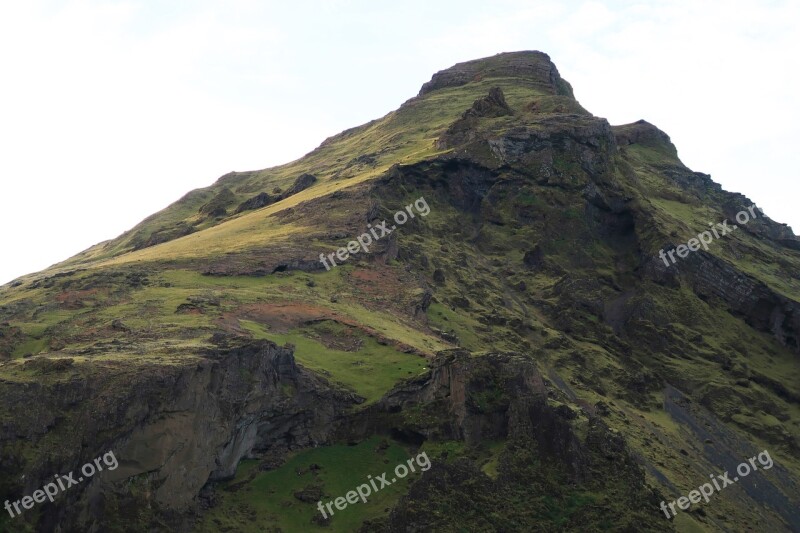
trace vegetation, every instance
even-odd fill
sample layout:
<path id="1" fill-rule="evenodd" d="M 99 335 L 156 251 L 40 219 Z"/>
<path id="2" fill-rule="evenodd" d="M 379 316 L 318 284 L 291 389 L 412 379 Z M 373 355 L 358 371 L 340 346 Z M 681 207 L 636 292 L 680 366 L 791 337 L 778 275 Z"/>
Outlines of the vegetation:
<path id="1" fill-rule="evenodd" d="M 21 472 L 36 476 L 54 465 L 76 464 L 81 450 L 125 440 L 112 429 L 90 432 L 97 415 L 159 417 L 157 398 L 138 398 L 132 392 L 176 380 L 177 371 L 195 372 L 227 350 L 266 340 L 291 349 L 296 364 L 320 381 L 364 399 L 333 418 L 338 426 L 312 448 L 296 444 L 286 427 L 286 450 L 249 449 L 231 481 L 210 483 L 185 514 L 164 512 L 153 499 L 164 472 L 135 472 L 109 502 L 119 531 L 129 519 L 141 529 L 165 530 L 195 517 L 197 531 L 374 531 L 405 523 L 409 529 L 447 531 L 607 531 L 778 528 L 792 517 L 775 494 L 793 498 L 790 488 L 800 480 L 800 383 L 795 312 L 800 301 L 800 250 L 787 244 L 786 230 L 764 217 L 717 241 L 687 262 L 664 269 L 657 251 L 686 241 L 750 202 L 684 167 L 666 135 L 644 122 L 614 128 L 585 111 L 572 97 L 568 85 L 531 54 L 537 68 L 513 76 L 500 68 L 503 57 L 486 59 L 481 70 L 418 96 L 384 117 L 328 139 L 309 155 L 281 167 L 226 175 L 207 188 L 190 193 L 121 236 L 0 289 L 0 425 L 3 429 L 0 496 L 21 494 Z M 769 449 L 781 474 L 759 480 L 760 500 L 733 490 L 719 494 L 712 505 L 667 522 L 657 505 L 696 487 L 732 457 L 744 459 L 753 449 Z M 399 482 L 321 524 L 314 498 L 334 499 L 422 450 L 434 460 L 431 472 Z M 422 195 L 432 209 L 329 272 L 317 260 L 341 246 Z M 499 87 L 512 114 L 481 116 L 475 102 Z M 318 178 L 310 187 L 272 202 L 276 189 L 288 192 L 303 173 Z M 236 206 L 264 192 L 271 197 L 264 207 L 236 213 Z M 293 399 L 296 389 L 279 382 L 282 399 Z M 418 391 L 432 383 L 441 388 L 427 396 Z M 50 405 L 35 405 L 31 398 L 55 398 Z M 230 404 L 246 403 L 248 390 Z"/>

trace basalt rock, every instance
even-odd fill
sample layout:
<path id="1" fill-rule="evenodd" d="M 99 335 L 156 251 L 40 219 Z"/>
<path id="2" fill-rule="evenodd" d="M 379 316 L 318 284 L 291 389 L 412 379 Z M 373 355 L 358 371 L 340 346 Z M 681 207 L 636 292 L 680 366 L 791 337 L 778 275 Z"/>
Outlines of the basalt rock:
<path id="1" fill-rule="evenodd" d="M 730 265 L 711 255 L 698 252 L 688 257 L 682 264 L 674 266 L 687 274 L 696 293 L 704 298 L 715 297 L 726 303 L 734 315 L 742 317 L 748 324 L 757 329 L 772 334 L 778 342 L 795 352 L 800 354 L 800 304 L 774 291 L 764 284 L 735 269 Z"/>

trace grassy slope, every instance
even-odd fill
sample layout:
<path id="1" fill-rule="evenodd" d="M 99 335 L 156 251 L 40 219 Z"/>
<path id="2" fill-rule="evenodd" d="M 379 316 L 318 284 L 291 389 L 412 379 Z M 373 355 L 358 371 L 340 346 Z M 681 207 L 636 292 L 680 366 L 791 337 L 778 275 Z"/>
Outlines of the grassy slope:
<path id="1" fill-rule="evenodd" d="M 449 125 L 476 99 L 486 94 L 491 87 L 499 86 L 504 90 L 509 105 L 518 107 L 536 100 L 544 111 L 564 101 L 564 97 L 550 95 L 534 85 L 515 79 L 492 78 L 463 87 L 443 89 L 406 103 L 401 109 L 373 122 L 332 138 L 303 158 L 289 164 L 246 174 L 244 180 L 232 175 L 212 186 L 195 192 L 148 219 L 118 239 L 99 245 L 63 263 L 62 267 L 109 264 L 98 260 L 120 257 L 111 263 L 159 260 L 218 253 L 254 246 L 274 238 L 283 238 L 303 232 L 303 228 L 289 228 L 271 223 L 270 215 L 298 204 L 377 177 L 394 164 L 411 164 L 438 154 L 433 143 Z M 288 188 L 296 177 L 304 173 L 314 174 L 320 181 L 311 188 L 266 208 L 216 221 L 216 227 L 138 252 L 129 254 L 131 235 L 142 232 L 147 235 L 181 221 L 190 222 L 203 202 L 219 193 L 223 187 L 229 187 L 238 196 L 234 205 L 261 192 L 271 192 L 274 187 Z M 356 156 L 372 155 L 375 161 L 367 165 L 353 163 Z"/>

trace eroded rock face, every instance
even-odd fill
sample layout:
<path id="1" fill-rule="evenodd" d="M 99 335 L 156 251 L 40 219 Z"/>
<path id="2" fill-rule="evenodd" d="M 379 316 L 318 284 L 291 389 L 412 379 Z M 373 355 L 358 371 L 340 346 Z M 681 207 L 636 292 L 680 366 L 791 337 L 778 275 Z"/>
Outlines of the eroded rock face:
<path id="1" fill-rule="evenodd" d="M 427 440 L 460 440 L 470 446 L 501 440 L 507 443 L 498 460 L 498 473 L 491 478 L 474 462 L 466 458 L 455 461 L 435 461 L 429 471 L 423 473 L 387 518 L 366 524 L 361 531 L 436 531 L 446 527 L 456 517 L 444 515 L 436 510 L 464 507 L 466 514 L 479 509 L 477 514 L 486 519 L 479 528 L 491 531 L 530 530 L 536 521 L 534 509 L 528 516 L 518 516 L 507 522 L 490 511 L 513 498 L 519 487 L 555 496 L 564 490 L 564 485 L 545 487 L 547 478 L 557 472 L 582 488 L 593 484 L 592 476 L 600 470 L 614 470 L 616 480 L 627 489 L 635 486 L 638 497 L 622 504 L 630 513 L 639 513 L 655 526 L 649 530 L 669 529 L 668 523 L 654 521 L 647 506 L 656 505 L 656 495 L 645 486 L 644 473 L 630 453 L 622 437 L 610 430 L 599 418 L 590 413 L 584 437 L 579 437 L 571 423 L 579 415 L 566 405 L 555 406 L 548 400 L 553 391 L 547 387 L 534 362 L 520 355 L 492 354 L 474 357 L 464 350 L 441 352 L 431 363 L 431 372 L 395 388 L 380 402 L 357 417 L 346 427 L 347 431 L 386 432 L 414 444 Z M 591 517 L 577 518 L 591 524 Z M 569 530 L 581 529 L 576 523 Z"/>
<path id="2" fill-rule="evenodd" d="M 368 410 L 364 416 L 371 421 L 380 420 L 374 413 L 402 413 L 419 406 L 436 406 L 437 418 L 407 423 L 405 428 L 426 438 L 463 440 L 469 445 L 497 438 L 518 437 L 547 439 L 559 432 L 537 431 L 540 425 L 557 425 L 561 415 L 546 408 L 546 390 L 542 377 L 532 362 L 520 356 L 493 354 L 474 358 L 466 350 L 451 350 L 442 353 L 430 363 L 430 373 L 407 382 L 390 391 L 378 404 Z M 559 453 L 567 451 L 563 442 L 548 444 L 542 441 L 543 447 Z M 535 412 L 536 416 L 528 417 Z"/>
<path id="3" fill-rule="evenodd" d="M 625 146 L 635 144 L 665 148 L 671 155 L 677 155 L 677 151 L 667 134 L 655 126 L 644 120 L 640 120 L 630 124 L 615 126 L 612 129 L 617 141 L 618 145 Z"/>
<path id="4" fill-rule="evenodd" d="M 493 87 L 487 95 L 474 101 L 472 106 L 464 112 L 461 118 L 452 123 L 437 141 L 436 145 L 438 149 L 445 149 L 474 140 L 478 134 L 476 130 L 481 118 L 495 118 L 513 114 L 505 100 L 503 91 L 498 87 Z"/>
<path id="5" fill-rule="evenodd" d="M 498 87 L 493 87 L 489 92 L 487 96 L 479 99 L 474 102 L 472 107 L 465 113 L 465 116 L 488 117 L 496 117 L 505 116 L 513 114 L 505 99 L 502 89 Z"/>
<path id="6" fill-rule="evenodd" d="M 469 160 L 462 160 L 454 157 L 407 166 L 396 166 L 391 169 L 377 183 L 378 194 L 391 198 L 394 192 L 390 190 L 404 184 L 420 187 L 428 186 L 432 188 L 443 190 L 456 208 L 473 213 L 480 213 L 481 206 L 490 189 L 497 180 L 496 173 Z"/>
<path id="7" fill-rule="evenodd" d="M 9 494 L 30 494 L 56 472 L 76 471 L 82 464 L 112 449 L 120 466 L 65 494 L 66 498 L 44 508 L 40 529 L 47 530 L 48 524 L 60 524 L 64 530 L 90 530 L 91 524 L 102 523 L 106 512 L 128 502 L 178 514 L 192 509 L 200 490 L 207 482 L 232 477 L 240 460 L 264 450 L 287 450 L 326 443 L 334 423 L 347 407 L 359 402 L 359 397 L 332 389 L 325 380 L 296 366 L 292 351 L 265 340 L 247 345 L 218 349 L 190 363 L 172 367 L 157 366 L 148 372 L 127 378 L 128 386 L 115 387 L 108 375 L 86 376 L 53 386 L 18 386 L 7 384 L 1 389 L 5 405 L 37 404 L 45 408 L 33 418 L 19 418 L 0 429 L 0 441 L 5 445 L 21 438 L 36 442 L 61 422 L 58 418 L 44 416 L 44 411 L 63 412 L 71 405 L 81 409 L 81 435 L 73 435 L 75 444 L 68 443 L 47 462 L 31 464 L 13 455 L 11 447 L 3 450 L 3 471 L 13 475 L 14 470 L 25 473 L 24 480 L 8 488 Z M 133 494 L 128 485 L 135 480 L 144 489 Z M 111 441 L 103 435 L 114 435 Z"/>
<path id="8" fill-rule="evenodd" d="M 599 175 L 608 170 L 611 157 L 616 147 L 616 141 L 607 120 L 574 114 L 569 120 L 547 117 L 541 119 L 536 127 L 519 127 L 510 129 L 508 133 L 498 138 L 490 138 L 488 142 L 492 153 L 502 161 L 513 165 L 537 170 L 538 179 L 549 178 L 554 174 L 552 167 L 556 155 L 561 156 L 567 155 L 575 159 L 579 169 L 591 174 Z"/>
<path id="9" fill-rule="evenodd" d="M 710 254 L 698 253 L 678 267 L 688 273 L 695 292 L 702 297 L 716 297 L 727 303 L 733 315 L 743 317 L 748 324 L 757 329 L 771 333 L 779 343 L 796 352 L 800 352 L 800 307 L 796 302 L 777 293 L 764 284 L 750 277 Z"/>

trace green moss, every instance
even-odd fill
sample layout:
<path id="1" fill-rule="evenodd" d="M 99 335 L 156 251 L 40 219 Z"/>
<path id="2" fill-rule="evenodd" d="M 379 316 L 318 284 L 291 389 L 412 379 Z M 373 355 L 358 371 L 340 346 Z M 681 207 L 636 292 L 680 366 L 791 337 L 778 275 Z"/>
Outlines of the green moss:
<path id="1" fill-rule="evenodd" d="M 433 326 L 443 331 L 455 334 L 459 341 L 459 345 L 469 350 L 478 351 L 486 348 L 486 344 L 476 335 L 475 330 L 478 327 L 479 323 L 466 314 L 451 310 L 448 306 L 437 303 L 432 303 L 427 312 L 429 323 Z"/>
<path id="2" fill-rule="evenodd" d="M 17 346 L 12 353 L 12 357 L 22 357 L 26 355 L 35 355 L 47 350 L 48 344 L 48 338 L 42 338 L 40 339 L 30 339 Z"/>
<path id="3" fill-rule="evenodd" d="M 446 441 L 426 440 L 420 450 L 425 452 L 431 460 L 447 462 L 452 462 L 465 455 L 466 447 L 464 441 Z"/>
<path id="4" fill-rule="evenodd" d="M 502 441 L 495 441 L 484 443 L 486 450 L 486 458 L 483 459 L 483 464 L 481 467 L 481 471 L 494 480 L 496 480 L 498 476 L 498 468 L 500 460 L 500 456 L 505 443 Z"/>
<path id="5" fill-rule="evenodd" d="M 375 339 L 359 333 L 354 335 L 363 343 L 356 351 L 344 351 L 326 347 L 320 341 L 320 328 L 331 327 L 324 325 L 296 329 L 284 334 L 269 332 L 260 324 L 250 321 L 241 321 L 244 327 L 257 338 L 268 339 L 280 345 L 290 344 L 294 346 L 295 357 L 298 363 L 312 370 L 316 371 L 349 388 L 365 398 L 367 405 L 379 399 L 401 380 L 416 376 L 426 371 L 427 361 L 422 357 L 401 352 L 391 346 L 379 344 Z"/>

